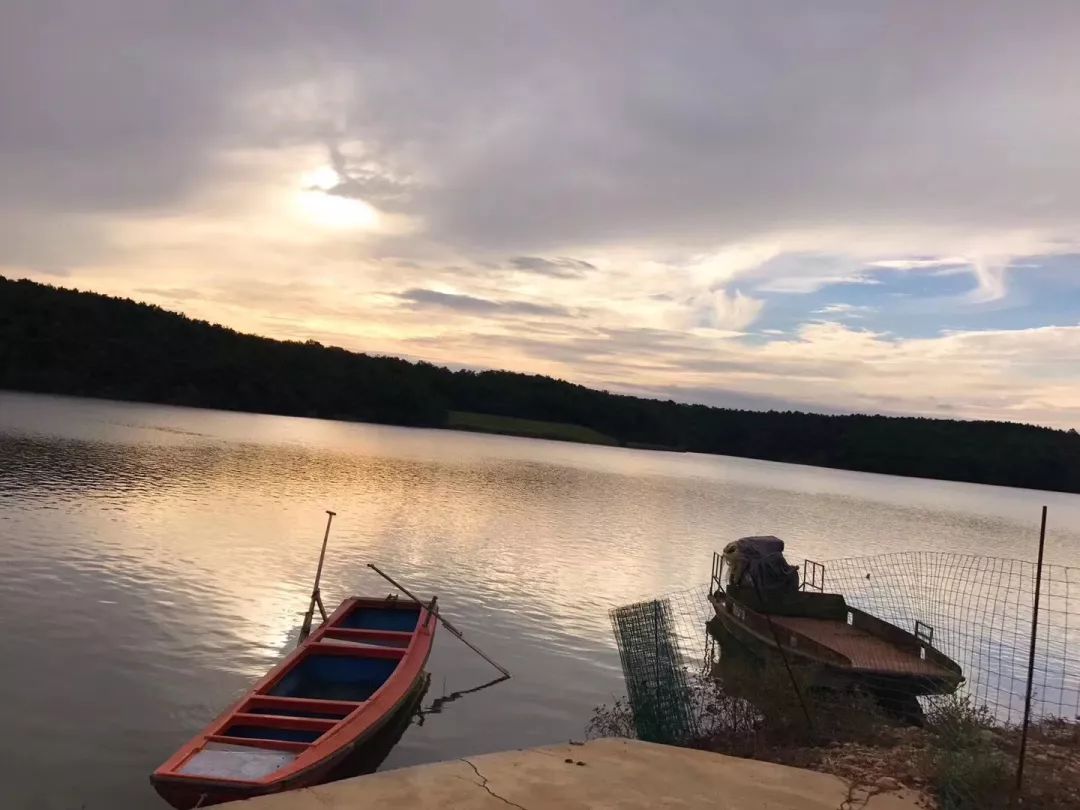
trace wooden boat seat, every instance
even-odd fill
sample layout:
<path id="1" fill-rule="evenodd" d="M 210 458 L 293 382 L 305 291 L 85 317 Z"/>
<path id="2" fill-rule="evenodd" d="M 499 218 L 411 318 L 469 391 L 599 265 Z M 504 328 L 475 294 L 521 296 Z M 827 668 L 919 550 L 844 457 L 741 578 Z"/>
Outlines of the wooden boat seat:
<path id="1" fill-rule="evenodd" d="M 339 720 L 259 713 L 236 712 L 231 718 L 232 723 L 241 723 L 253 726 L 324 732 L 329 730 L 338 724 Z"/>
<path id="2" fill-rule="evenodd" d="M 262 738 L 237 737 L 226 735 L 208 735 L 205 739 L 210 742 L 234 745 L 241 745 L 287 752 L 299 753 L 307 750 L 310 744 L 306 742 L 292 741 Z"/>
<path id="3" fill-rule="evenodd" d="M 403 649 L 407 647 L 412 637 L 412 633 L 392 630 L 379 630 L 343 627 L 328 627 L 323 635 L 323 639 L 359 643 L 381 647 L 399 648 Z"/>
<path id="4" fill-rule="evenodd" d="M 364 705 L 365 701 L 340 701 L 255 694 L 251 696 L 243 705 L 242 710 L 247 713 L 300 717 L 342 719 L 346 717 L 358 708 Z"/>

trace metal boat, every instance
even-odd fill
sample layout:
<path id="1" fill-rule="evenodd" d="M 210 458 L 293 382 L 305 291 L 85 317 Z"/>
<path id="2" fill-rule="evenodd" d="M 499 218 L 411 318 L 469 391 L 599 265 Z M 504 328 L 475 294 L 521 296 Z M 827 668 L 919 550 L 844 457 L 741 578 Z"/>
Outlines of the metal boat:
<path id="1" fill-rule="evenodd" d="M 783 655 L 789 664 L 811 672 L 813 684 L 841 688 L 860 686 L 889 702 L 911 705 L 915 697 L 953 692 L 963 680 L 962 667 L 933 646 L 933 627 L 917 620 L 911 632 L 847 604 L 843 595 L 812 591 L 806 577 L 800 586 L 799 570 L 783 559 L 784 541 L 772 536 L 744 537 L 729 544 L 722 554 L 714 554 L 709 599 L 716 613 L 710 627 L 714 636 L 760 658 Z M 821 565 L 807 561 L 810 567 Z"/>

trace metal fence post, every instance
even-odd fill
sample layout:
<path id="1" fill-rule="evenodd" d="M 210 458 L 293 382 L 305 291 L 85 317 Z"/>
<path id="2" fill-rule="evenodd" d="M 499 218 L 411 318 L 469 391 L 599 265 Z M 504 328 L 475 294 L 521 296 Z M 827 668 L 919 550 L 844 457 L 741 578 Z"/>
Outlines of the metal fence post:
<path id="1" fill-rule="evenodd" d="M 1023 725 L 1016 774 L 1015 796 L 1018 801 L 1022 791 L 1023 777 L 1030 718 L 1036 648 L 1039 609 L 1047 516 L 1047 508 L 1044 504 L 1042 509 L 1038 556 L 1037 561 L 1031 636 Z"/>

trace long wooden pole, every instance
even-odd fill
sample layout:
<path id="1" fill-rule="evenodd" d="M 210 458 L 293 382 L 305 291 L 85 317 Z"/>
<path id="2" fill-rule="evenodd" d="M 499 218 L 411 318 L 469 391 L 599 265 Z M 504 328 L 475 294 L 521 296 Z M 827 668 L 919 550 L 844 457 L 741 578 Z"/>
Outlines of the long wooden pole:
<path id="1" fill-rule="evenodd" d="M 381 576 L 418 604 L 429 609 L 446 629 L 499 671 L 507 678 L 511 676 L 510 672 L 496 662 L 465 638 L 462 633 L 440 614 L 434 604 L 434 599 L 430 606 L 423 602 L 406 588 L 370 562 L 367 566 Z"/>
<path id="2" fill-rule="evenodd" d="M 808 731 L 811 737 L 816 736 L 815 725 L 799 684 L 772 619 L 769 613 L 765 611 L 764 616 L 785 669 L 807 724 Z M 755 577 L 749 576 L 760 606 L 766 604 L 759 585 Z"/>
<path id="3" fill-rule="evenodd" d="M 331 524 L 336 512 L 329 510 L 325 510 L 328 516 L 318 564 L 308 610 L 305 615 L 299 636 L 298 643 L 302 643 L 310 633 L 315 609 L 317 605 L 324 622 L 326 618 L 326 614 L 321 600 L 320 583 Z"/>
<path id="4" fill-rule="evenodd" d="M 1023 723 L 1016 777 L 1016 801 L 1018 801 L 1022 790 L 1028 733 L 1030 721 L 1038 622 L 1047 517 L 1047 506 L 1043 505 L 1042 512 L 1037 563 L 1028 669 Z"/>

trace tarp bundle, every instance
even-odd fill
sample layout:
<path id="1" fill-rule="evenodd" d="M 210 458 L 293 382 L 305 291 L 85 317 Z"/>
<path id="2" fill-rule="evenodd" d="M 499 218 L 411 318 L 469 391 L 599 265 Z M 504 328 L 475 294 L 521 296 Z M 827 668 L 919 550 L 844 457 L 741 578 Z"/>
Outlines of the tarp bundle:
<path id="1" fill-rule="evenodd" d="M 788 564 L 783 555 L 784 542 L 773 536 L 754 536 L 741 538 L 728 544 L 722 554 L 729 571 L 728 584 L 733 587 L 750 586 L 764 598 L 774 595 L 797 592 L 799 588 L 799 574 L 797 568 Z"/>

